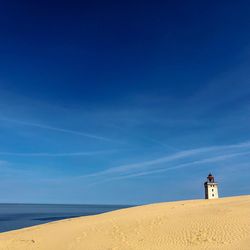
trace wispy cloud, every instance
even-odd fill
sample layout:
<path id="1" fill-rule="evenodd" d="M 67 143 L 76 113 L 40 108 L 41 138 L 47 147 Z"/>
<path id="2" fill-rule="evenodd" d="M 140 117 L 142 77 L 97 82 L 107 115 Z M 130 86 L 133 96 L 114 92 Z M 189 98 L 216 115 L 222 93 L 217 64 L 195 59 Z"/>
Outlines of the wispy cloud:
<path id="1" fill-rule="evenodd" d="M 113 153 L 119 151 L 117 150 L 102 150 L 98 151 L 80 152 L 61 153 L 50 153 L 46 152 L 30 153 L 26 153 L 8 152 L 0 152 L 0 155 L 7 156 L 27 157 L 62 157 L 81 156 L 88 156 Z M 1 161 L 0 163 L 1 165 Z"/>
<path id="2" fill-rule="evenodd" d="M 0 120 L 18 124 L 28 126 L 35 127 L 48 130 L 56 131 L 58 132 L 71 134 L 85 137 L 98 140 L 113 142 L 117 142 L 115 140 L 101 136 L 93 134 L 83 132 L 74 130 L 67 129 L 56 127 L 45 125 L 40 123 L 36 123 L 24 121 L 12 119 L 7 118 L 3 117 L 0 117 Z"/>
<path id="3" fill-rule="evenodd" d="M 106 170 L 91 174 L 82 176 L 79 178 L 90 177 L 96 177 L 107 178 L 110 180 L 127 178 L 131 178 L 140 176 L 160 173 L 171 170 L 182 168 L 195 166 L 199 164 L 203 164 L 212 162 L 223 161 L 231 158 L 236 157 L 242 156 L 250 154 L 250 141 L 236 144 L 219 146 L 215 146 L 199 148 L 189 150 L 185 150 L 174 154 L 148 161 L 141 162 L 132 164 L 122 165 L 117 167 L 113 167 Z M 168 165 L 162 166 L 163 163 Z"/>
<path id="4" fill-rule="evenodd" d="M 115 180 L 132 178 L 142 176 L 151 175 L 166 172 L 171 170 L 180 169 L 192 166 L 193 167 L 204 164 L 208 163 L 212 163 L 216 162 L 223 161 L 236 157 L 250 155 L 250 152 L 242 152 L 244 153 L 227 154 L 214 157 L 206 158 L 201 160 L 197 160 L 192 162 L 180 164 L 178 164 L 174 166 L 167 167 L 149 171 L 144 171 L 137 173 L 128 175 L 124 175 L 119 177 L 116 177 L 108 179 L 109 180 Z"/>

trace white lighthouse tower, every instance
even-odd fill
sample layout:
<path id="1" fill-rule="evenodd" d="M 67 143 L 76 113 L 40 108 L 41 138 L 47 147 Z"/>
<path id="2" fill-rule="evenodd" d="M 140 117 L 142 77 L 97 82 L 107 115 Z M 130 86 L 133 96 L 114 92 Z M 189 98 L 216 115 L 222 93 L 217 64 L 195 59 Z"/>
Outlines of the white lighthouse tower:
<path id="1" fill-rule="evenodd" d="M 218 191 L 218 183 L 215 182 L 214 179 L 213 175 L 210 173 L 207 178 L 207 180 L 204 184 L 205 192 L 205 199 L 214 199 L 219 198 Z"/>

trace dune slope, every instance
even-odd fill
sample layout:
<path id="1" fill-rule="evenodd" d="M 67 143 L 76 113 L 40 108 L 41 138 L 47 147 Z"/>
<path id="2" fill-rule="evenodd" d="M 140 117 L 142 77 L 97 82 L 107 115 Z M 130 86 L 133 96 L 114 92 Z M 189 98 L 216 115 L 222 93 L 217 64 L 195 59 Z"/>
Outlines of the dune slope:
<path id="1" fill-rule="evenodd" d="M 236 197 L 223 198 L 215 200 L 201 200 L 172 202 L 142 206 L 120 210 L 100 215 L 77 218 L 60 221 L 15 231 L 0 234 L 0 249 L 17 250 L 15 249 L 26 250 L 36 249 L 43 250 L 131 250 L 151 250 L 184 249 L 250 249 L 250 196 L 240 196 Z"/>

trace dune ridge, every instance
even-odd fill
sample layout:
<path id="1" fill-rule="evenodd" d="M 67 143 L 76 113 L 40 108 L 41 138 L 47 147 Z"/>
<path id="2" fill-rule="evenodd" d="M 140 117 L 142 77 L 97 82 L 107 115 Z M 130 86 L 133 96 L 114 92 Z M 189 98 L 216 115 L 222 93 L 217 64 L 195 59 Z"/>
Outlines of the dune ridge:
<path id="1" fill-rule="evenodd" d="M 35 249 L 44 250 L 133 250 L 202 249 L 208 249 L 245 250 L 250 249 L 250 195 L 247 196 L 242 196 L 222 198 L 214 200 L 195 200 L 171 202 L 148 205 L 119 210 L 99 215 L 76 218 L 64 220 L 0 234 L 0 250 L 31 250 Z"/>

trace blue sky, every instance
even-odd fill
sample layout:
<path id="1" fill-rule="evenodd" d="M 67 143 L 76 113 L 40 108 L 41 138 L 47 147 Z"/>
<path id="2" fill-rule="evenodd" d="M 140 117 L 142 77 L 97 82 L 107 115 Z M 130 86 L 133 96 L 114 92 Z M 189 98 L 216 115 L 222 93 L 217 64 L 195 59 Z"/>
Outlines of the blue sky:
<path id="1" fill-rule="evenodd" d="M 182 1 L 178 2 L 146 1 L 107 2 L 47 1 L 1 1 L 0 9 L 0 202 L 136 204 L 174 200 L 203 198 L 203 183 L 210 170 L 219 183 L 220 196 L 249 194 L 250 163 L 250 21 L 248 1 Z"/>

